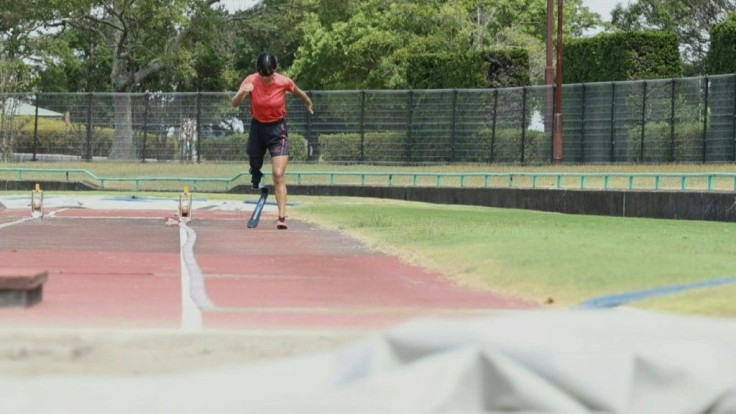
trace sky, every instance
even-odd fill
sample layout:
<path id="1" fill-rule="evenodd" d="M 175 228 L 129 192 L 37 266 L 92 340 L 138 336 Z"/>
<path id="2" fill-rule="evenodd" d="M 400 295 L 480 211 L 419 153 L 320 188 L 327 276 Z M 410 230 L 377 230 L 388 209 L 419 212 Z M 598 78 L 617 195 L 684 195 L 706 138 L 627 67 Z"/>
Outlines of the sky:
<path id="1" fill-rule="evenodd" d="M 583 5 L 587 6 L 591 11 L 599 13 L 604 21 L 610 20 L 610 13 L 617 3 L 628 3 L 628 0 L 583 0 Z M 230 10 L 234 10 L 247 8 L 256 3 L 256 0 L 221 0 L 221 3 Z"/>
<path id="2" fill-rule="evenodd" d="M 601 15 L 602 19 L 605 21 L 610 21 L 610 13 L 613 9 L 618 3 L 622 3 L 626 4 L 629 2 L 626 0 L 617 1 L 613 0 L 583 0 L 583 5 L 588 7 L 591 11 L 596 12 Z"/>

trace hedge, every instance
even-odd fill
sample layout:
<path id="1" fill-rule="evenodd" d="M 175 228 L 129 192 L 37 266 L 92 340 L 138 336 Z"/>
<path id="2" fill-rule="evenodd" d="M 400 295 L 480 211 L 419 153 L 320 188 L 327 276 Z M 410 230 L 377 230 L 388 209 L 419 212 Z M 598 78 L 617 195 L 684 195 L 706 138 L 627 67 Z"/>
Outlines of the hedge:
<path id="1" fill-rule="evenodd" d="M 83 124 L 68 123 L 58 119 L 38 118 L 38 136 L 34 146 L 34 117 L 18 116 L 14 120 L 19 130 L 12 149 L 16 153 L 59 154 L 87 157 L 87 127 Z M 200 145 L 201 159 L 211 161 L 244 161 L 248 159 L 245 153 L 248 134 L 235 134 L 228 138 L 213 138 L 203 139 Z M 180 160 L 188 158 L 186 149 L 177 137 L 149 131 L 145 137 L 145 155 L 147 159 L 168 160 Z M 105 157 L 109 155 L 114 137 L 114 128 L 93 127 L 90 143 L 91 157 Z M 303 135 L 290 132 L 290 159 L 301 161 L 307 160 L 307 142 Z M 144 135 L 142 131 L 134 131 L 133 141 L 138 157 L 142 157 L 144 148 Z"/>
<path id="2" fill-rule="evenodd" d="M 713 74 L 736 73 L 736 13 L 732 13 L 724 23 L 714 25 L 711 29 L 710 35 L 711 43 L 706 59 L 707 68 L 709 74 Z"/>
<path id="3" fill-rule="evenodd" d="M 530 83 L 528 50 L 522 49 L 504 49 L 502 50 L 476 51 L 468 51 L 460 53 L 442 54 L 425 54 L 412 56 L 407 67 L 407 80 L 410 88 L 417 89 L 477 88 L 491 88 L 524 86 Z"/>
<path id="4" fill-rule="evenodd" d="M 20 120 L 20 133 L 14 147 L 14 152 L 23 153 L 33 153 L 35 148 L 35 153 L 46 153 L 70 155 L 85 157 L 87 153 L 87 129 L 86 125 L 70 123 L 58 119 L 38 118 L 38 139 L 34 138 L 35 123 L 33 117 L 19 116 L 15 118 Z M 90 141 L 91 156 L 105 156 L 109 154 L 114 134 L 114 130 L 110 128 L 93 127 L 92 139 Z"/>
<path id="5" fill-rule="evenodd" d="M 492 162 L 505 163 L 522 163 L 521 151 L 522 136 L 517 128 L 497 128 L 494 134 L 493 128 L 482 128 L 469 135 L 461 135 L 456 137 L 453 150 L 450 136 L 431 140 L 414 135 L 412 144 L 416 151 L 412 152 L 407 144 L 407 134 L 403 132 L 370 132 L 364 134 L 363 145 L 363 156 L 361 157 L 360 133 L 323 134 L 319 138 L 322 161 L 329 162 L 365 162 L 369 163 L 394 162 L 424 163 L 445 162 L 488 163 Z M 524 164 L 539 164 L 548 163 L 550 159 L 551 143 L 548 132 L 527 130 L 524 137 Z M 421 151 L 416 150 L 421 145 Z M 450 158 L 454 154 L 454 161 Z"/>
<path id="6" fill-rule="evenodd" d="M 201 144 L 201 157 L 203 161 L 244 161 L 248 159 L 246 152 L 248 137 L 248 133 L 244 134 L 235 134 L 227 138 L 214 138 L 204 139 Z M 289 132 L 290 155 L 289 159 L 295 161 L 307 161 L 307 141 L 304 136 L 293 132 Z M 265 159 L 271 159 L 267 151 Z"/>
<path id="7" fill-rule="evenodd" d="M 646 127 L 643 143 L 643 155 L 642 151 L 642 143 L 641 126 L 633 127 L 627 131 L 627 155 L 629 162 L 646 163 L 665 163 L 674 160 L 682 162 L 697 162 L 702 160 L 702 144 L 703 127 L 702 123 L 695 123 L 679 125 L 675 128 L 674 140 L 671 133 L 671 125 L 667 122 L 649 122 Z"/>
<path id="8" fill-rule="evenodd" d="M 576 38 L 564 41 L 563 82 L 567 84 L 579 83 L 669 78 L 682 77 L 683 67 L 679 52 L 679 42 L 676 34 L 669 32 L 649 31 L 605 33 L 589 38 Z"/>

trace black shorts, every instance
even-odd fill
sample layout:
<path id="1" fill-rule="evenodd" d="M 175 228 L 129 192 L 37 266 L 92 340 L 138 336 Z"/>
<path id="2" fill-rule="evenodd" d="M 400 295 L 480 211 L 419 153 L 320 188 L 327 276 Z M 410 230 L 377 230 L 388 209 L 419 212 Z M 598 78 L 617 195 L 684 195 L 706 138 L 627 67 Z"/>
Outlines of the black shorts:
<path id="1" fill-rule="evenodd" d="M 269 150 L 271 157 L 285 155 L 289 156 L 289 144 L 287 124 L 284 119 L 270 123 L 264 123 L 253 119 L 251 122 L 249 138 L 247 146 L 247 154 L 251 157 L 264 157 L 267 148 Z"/>

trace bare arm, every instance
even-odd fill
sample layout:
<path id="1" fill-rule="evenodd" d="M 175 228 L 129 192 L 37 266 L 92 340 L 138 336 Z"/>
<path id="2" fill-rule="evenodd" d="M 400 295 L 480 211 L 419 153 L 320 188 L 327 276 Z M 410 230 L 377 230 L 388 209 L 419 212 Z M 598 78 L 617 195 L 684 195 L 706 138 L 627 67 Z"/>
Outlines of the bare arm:
<path id="1" fill-rule="evenodd" d="M 310 113 L 311 114 L 313 114 L 313 104 L 309 96 L 305 93 L 297 86 L 295 86 L 293 93 L 293 94 L 301 99 L 306 103 L 307 109 Z"/>
<path id="2" fill-rule="evenodd" d="M 253 84 L 248 83 L 250 84 L 245 84 L 243 88 L 239 89 L 237 93 L 232 99 L 232 103 L 233 107 L 238 107 L 249 94 L 253 89 Z"/>

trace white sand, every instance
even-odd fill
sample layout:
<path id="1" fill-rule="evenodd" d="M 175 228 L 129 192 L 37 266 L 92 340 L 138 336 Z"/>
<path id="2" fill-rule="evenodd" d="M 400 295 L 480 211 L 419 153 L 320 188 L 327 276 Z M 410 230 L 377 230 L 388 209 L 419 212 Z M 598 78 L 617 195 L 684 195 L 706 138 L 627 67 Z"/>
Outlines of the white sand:
<path id="1" fill-rule="evenodd" d="M 310 354 L 335 349 L 365 337 L 367 332 L 349 331 L 209 331 L 192 332 L 171 330 L 99 330 L 25 329 L 1 329 L 0 334 L 0 375 L 27 377 L 49 375 L 127 375 L 138 376 L 199 371 L 290 356 Z"/>

